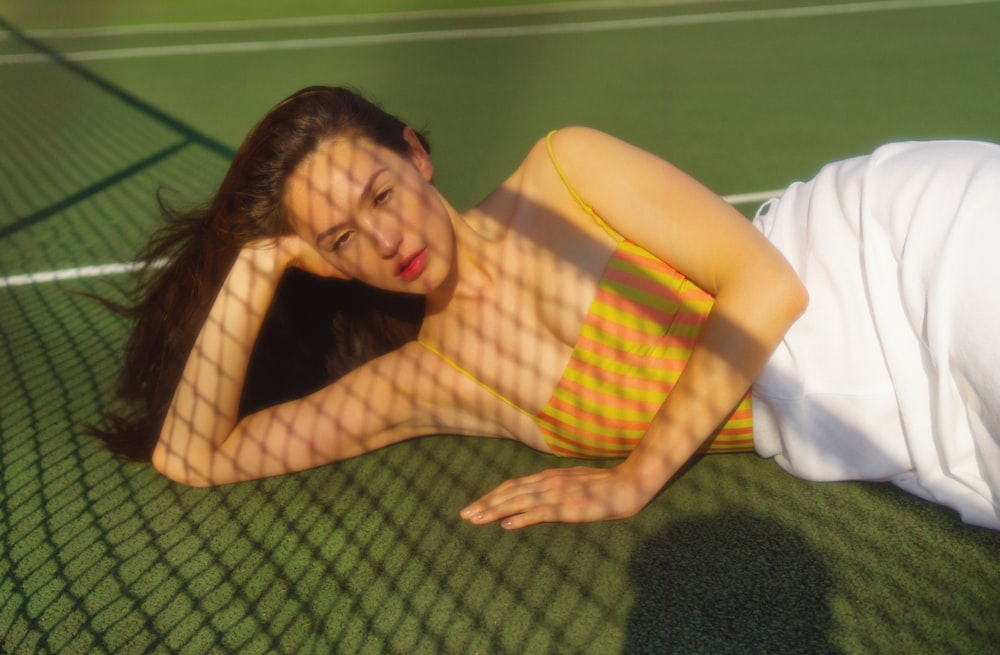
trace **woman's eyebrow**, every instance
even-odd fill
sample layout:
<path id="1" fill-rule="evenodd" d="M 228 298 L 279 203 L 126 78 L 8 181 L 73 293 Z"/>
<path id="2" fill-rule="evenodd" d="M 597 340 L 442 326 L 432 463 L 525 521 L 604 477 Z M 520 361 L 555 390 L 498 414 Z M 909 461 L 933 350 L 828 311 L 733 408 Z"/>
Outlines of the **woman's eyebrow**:
<path id="1" fill-rule="evenodd" d="M 378 177 L 388 169 L 384 167 L 375 171 L 369 178 L 361 192 L 358 199 L 357 206 L 362 206 L 366 201 L 370 200 L 373 194 L 373 190 Z"/>
<path id="2" fill-rule="evenodd" d="M 373 196 L 373 191 L 378 177 L 388 169 L 384 167 L 377 170 L 370 176 L 358 197 L 357 206 L 360 207 Z M 342 230 L 348 225 L 348 221 L 342 221 L 328 228 L 317 235 L 315 241 L 317 246 L 326 238 Z"/>

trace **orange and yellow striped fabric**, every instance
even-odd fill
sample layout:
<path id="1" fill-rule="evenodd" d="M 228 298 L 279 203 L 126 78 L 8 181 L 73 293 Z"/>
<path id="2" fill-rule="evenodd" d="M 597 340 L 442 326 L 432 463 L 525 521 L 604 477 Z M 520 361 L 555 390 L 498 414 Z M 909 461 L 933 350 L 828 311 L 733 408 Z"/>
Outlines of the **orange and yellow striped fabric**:
<path id="1" fill-rule="evenodd" d="M 558 456 L 601 459 L 626 458 L 639 442 L 682 372 L 715 299 L 654 255 L 621 237 L 576 192 L 554 155 L 551 131 L 546 138 L 551 161 L 572 197 L 618 244 L 607 265 L 568 363 L 551 398 L 538 414 L 533 415 L 484 383 L 430 344 L 418 339 L 419 343 L 507 404 L 533 418 L 551 451 Z M 749 390 L 731 414 L 699 451 L 704 453 L 753 452 L 751 395 Z"/>
<path id="2" fill-rule="evenodd" d="M 638 443 L 683 370 L 714 299 L 667 264 L 633 243 L 621 241 L 606 267 L 569 362 L 558 385 L 545 407 L 534 418 L 552 452 L 560 456 L 608 459 L 626 457 Z M 749 391 L 717 433 L 700 449 L 704 453 L 753 451 L 751 401 Z"/>

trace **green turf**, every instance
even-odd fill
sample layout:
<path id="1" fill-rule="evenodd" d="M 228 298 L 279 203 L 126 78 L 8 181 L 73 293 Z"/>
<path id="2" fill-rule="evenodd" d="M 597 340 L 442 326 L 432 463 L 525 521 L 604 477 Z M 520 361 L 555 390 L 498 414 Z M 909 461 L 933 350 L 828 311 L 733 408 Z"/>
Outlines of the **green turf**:
<path id="1" fill-rule="evenodd" d="M 0 652 L 371 653 L 994 653 L 1000 640 L 1000 535 L 962 525 L 953 514 L 880 484 L 800 482 L 752 454 L 701 459 L 634 520 L 578 526 L 543 526 L 518 533 L 468 526 L 456 518 L 461 506 L 506 478 L 565 463 L 509 443 L 436 436 L 310 472 L 218 489 L 186 489 L 161 478 L 145 465 L 120 463 L 83 435 L 82 424 L 94 420 L 119 364 L 127 326 L 77 291 L 107 293 L 120 277 L 0 288 Z M 165 186 L 179 203 L 205 199 L 224 169 L 228 152 L 266 107 L 303 84 L 351 82 L 432 132 L 439 185 L 460 206 L 473 202 L 514 165 L 532 141 L 554 126 L 592 124 L 628 138 L 687 167 L 721 193 L 759 191 L 811 174 L 820 163 L 898 137 L 973 136 L 1000 140 L 1000 99 L 994 67 L 1000 59 L 1000 3 L 973 6 L 528 38 L 450 41 L 296 51 L 0 66 L 0 276 L 129 260 L 155 225 L 154 191 Z M 328 14 L 329 2 L 185 3 L 35 2 L 2 7 L 0 17 L 35 27 Z M 782 6 L 778 3 L 732 2 L 650 9 L 615 16 L 683 14 Z M 0 52 L 28 52 L 36 45 L 0 40 Z M 133 36 L 85 47 L 135 47 Z M 68 52 L 84 44 L 53 38 L 51 45 Z M 396 8 L 386 0 L 363 11 Z"/>
<path id="2" fill-rule="evenodd" d="M 63 0 L 11 0 L 4 9 L 4 15 L 26 28 L 69 28 L 160 23 L 178 23 L 318 16 L 421 11 L 458 8 L 515 6 L 537 4 L 556 4 L 572 0 L 418 0 L 339 0 L 335 5 L 326 0 L 299 0 L 277 3 L 270 0 L 225 0 L 207 3 L 202 0 L 90 0 L 84 2 L 67 2 Z"/>

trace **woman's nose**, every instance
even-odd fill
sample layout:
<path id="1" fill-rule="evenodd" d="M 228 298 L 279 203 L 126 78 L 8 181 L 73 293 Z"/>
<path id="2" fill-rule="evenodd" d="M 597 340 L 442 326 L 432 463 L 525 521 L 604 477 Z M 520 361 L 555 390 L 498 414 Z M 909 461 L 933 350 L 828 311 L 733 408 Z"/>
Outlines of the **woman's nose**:
<path id="1" fill-rule="evenodd" d="M 370 234 L 375 244 L 378 254 L 384 258 L 389 258 L 396 254 L 399 248 L 402 238 L 401 232 L 398 226 L 398 222 L 387 217 L 373 218 L 370 221 Z"/>

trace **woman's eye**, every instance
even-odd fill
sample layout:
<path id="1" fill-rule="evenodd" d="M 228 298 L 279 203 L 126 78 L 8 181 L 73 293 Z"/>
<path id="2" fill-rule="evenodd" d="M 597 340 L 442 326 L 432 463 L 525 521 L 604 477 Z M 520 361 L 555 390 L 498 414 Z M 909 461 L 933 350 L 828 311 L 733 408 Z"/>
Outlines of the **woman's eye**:
<path id="1" fill-rule="evenodd" d="M 376 207 L 382 204 L 391 196 L 392 191 L 391 187 L 380 192 L 373 197 L 373 203 Z"/>
<path id="2" fill-rule="evenodd" d="M 334 251 L 338 250 L 347 244 L 351 239 L 354 233 L 353 231 L 346 231 L 339 236 L 333 243 L 330 249 Z"/>

